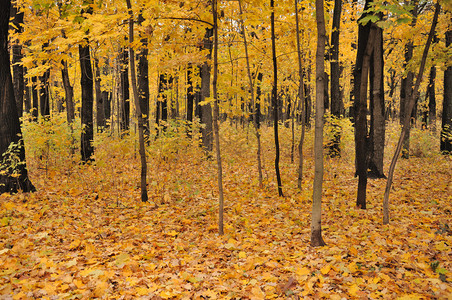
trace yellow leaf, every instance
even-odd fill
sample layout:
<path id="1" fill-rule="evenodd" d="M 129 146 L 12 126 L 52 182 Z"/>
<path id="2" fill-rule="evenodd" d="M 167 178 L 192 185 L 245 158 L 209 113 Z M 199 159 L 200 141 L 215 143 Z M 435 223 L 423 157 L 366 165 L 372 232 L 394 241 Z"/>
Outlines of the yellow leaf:
<path id="1" fill-rule="evenodd" d="M 238 255 L 239 258 L 246 258 L 246 253 L 244 251 L 240 251 Z"/>
<path id="2" fill-rule="evenodd" d="M 69 246 L 69 250 L 74 250 L 78 248 L 81 244 L 81 241 L 80 240 L 76 240 L 72 242 Z"/>
<path id="3" fill-rule="evenodd" d="M 352 247 L 349 248 L 349 251 L 351 255 L 356 256 L 358 255 L 358 253 L 357 249 L 352 246 Z"/>
<path id="4" fill-rule="evenodd" d="M 259 286 L 256 286 L 251 289 L 251 294 L 252 294 L 250 298 L 253 299 L 259 300 L 261 299 L 265 299 L 265 294 L 261 289 Z"/>
<path id="5" fill-rule="evenodd" d="M 358 269 L 358 267 L 355 262 L 353 262 L 349 264 L 348 267 L 348 268 L 352 274 L 353 273 L 356 272 Z"/>
<path id="6" fill-rule="evenodd" d="M 443 241 L 435 245 L 436 250 L 441 251 L 445 251 L 449 249 L 449 248 Z"/>
<path id="7" fill-rule="evenodd" d="M 301 276 L 306 276 L 310 274 L 312 272 L 306 267 L 302 267 L 304 268 L 296 268 L 298 269 L 294 272 L 298 275 Z"/>
<path id="8" fill-rule="evenodd" d="M 138 287 L 136 290 L 137 295 L 142 296 L 149 294 L 149 289 L 142 287 Z"/>
<path id="9" fill-rule="evenodd" d="M 171 231 L 166 233 L 166 235 L 171 236 L 173 237 L 178 235 L 178 232 L 174 230 Z"/>
<path id="10" fill-rule="evenodd" d="M 353 285 L 349 287 L 348 291 L 349 295 L 353 296 L 357 296 L 356 295 L 359 290 L 359 287 L 355 284 L 353 284 Z"/>
<path id="11" fill-rule="evenodd" d="M 324 266 L 323 268 L 321 268 L 320 272 L 324 275 L 328 274 L 329 270 L 330 272 L 331 266 L 329 265 Z"/>

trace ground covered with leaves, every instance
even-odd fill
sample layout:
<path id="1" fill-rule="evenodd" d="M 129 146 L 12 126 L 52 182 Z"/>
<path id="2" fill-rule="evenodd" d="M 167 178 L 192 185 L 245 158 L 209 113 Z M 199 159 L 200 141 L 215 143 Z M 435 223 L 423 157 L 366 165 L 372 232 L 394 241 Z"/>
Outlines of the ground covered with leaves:
<path id="1" fill-rule="evenodd" d="M 357 181 L 354 177 L 353 140 L 350 125 L 345 125 L 342 158 L 325 159 L 323 210 L 323 236 L 327 246 L 318 248 L 310 247 L 310 217 L 313 175 L 313 130 L 308 131 L 305 144 L 303 190 L 296 189 L 298 155 L 291 163 L 291 130 L 283 127 L 281 132 L 282 154 L 281 168 L 285 197 L 278 197 L 273 168 L 274 153 L 271 128 L 263 128 L 264 188 L 258 186 L 255 152 L 256 146 L 252 128 L 243 128 L 222 124 L 222 152 L 224 168 L 225 208 L 225 236 L 219 236 L 217 229 L 218 198 L 215 159 L 206 159 L 193 140 L 186 138 L 185 128 L 173 126 L 169 133 L 154 141 L 148 147 L 148 183 L 150 203 L 140 203 L 138 149 L 134 134 L 121 140 L 102 133 L 96 140 L 96 162 L 92 165 L 78 165 L 78 155 L 70 155 L 71 135 L 60 122 L 44 125 L 28 125 L 25 134 L 31 178 L 38 190 L 35 194 L 0 195 L 0 299 L 82 299 L 95 298 L 118 299 L 267 299 L 278 298 L 307 299 L 320 298 L 343 299 L 447 299 L 452 293 L 452 164 L 450 158 L 437 153 L 438 136 L 415 130 L 411 135 L 412 158 L 399 161 L 390 198 L 390 225 L 382 225 L 382 207 L 385 179 L 370 180 L 368 187 L 368 210 L 355 208 Z M 395 126 L 389 128 L 386 151 L 386 173 L 399 131 Z"/>

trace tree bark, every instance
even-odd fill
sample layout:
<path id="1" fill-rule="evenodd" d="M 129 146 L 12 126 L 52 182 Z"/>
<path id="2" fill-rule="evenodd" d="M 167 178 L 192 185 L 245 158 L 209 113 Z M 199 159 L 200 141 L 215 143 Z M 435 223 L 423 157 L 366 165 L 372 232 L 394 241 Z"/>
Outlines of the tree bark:
<path id="1" fill-rule="evenodd" d="M 49 119 L 50 116 L 49 85 L 50 69 L 47 69 L 39 78 L 40 82 L 39 95 L 39 100 L 40 112 L 41 116 L 45 119 Z"/>
<path id="2" fill-rule="evenodd" d="M 101 74 L 99 66 L 99 61 L 97 57 L 94 57 L 94 61 L 95 65 L 94 67 L 95 71 L 95 79 L 94 84 L 95 84 L 96 106 L 96 116 L 97 132 L 101 132 L 104 130 L 106 123 L 105 114 L 104 101 L 103 94 L 101 88 Z"/>
<path id="3" fill-rule="evenodd" d="M 273 115 L 274 135 L 275 151 L 275 170 L 277 179 L 278 191 L 278 196 L 283 197 L 282 185 L 280 171 L 279 167 L 280 153 L 279 145 L 278 126 L 278 122 L 279 118 L 278 116 L 279 104 L 277 92 L 277 85 L 278 81 L 277 72 L 276 42 L 275 33 L 275 23 L 274 4 L 274 0 L 270 0 L 271 12 L 271 33 L 272 49 L 273 71 L 273 78 L 271 99 L 272 103 Z"/>
<path id="4" fill-rule="evenodd" d="M 385 138 L 385 109 L 384 86 L 384 69 L 383 46 L 383 31 L 380 27 L 376 28 L 373 52 L 370 62 L 370 110 L 371 118 L 370 123 L 369 146 L 368 177 L 373 178 L 386 178 L 383 170 Z"/>
<path id="5" fill-rule="evenodd" d="M 129 130 L 130 124 L 130 102 L 129 81 L 129 77 L 128 58 L 129 54 L 126 48 L 123 48 L 120 57 L 120 65 L 121 69 L 120 74 L 121 89 L 120 96 L 121 94 L 120 105 L 120 128 L 122 133 Z"/>
<path id="6" fill-rule="evenodd" d="M 444 73 L 444 96 L 443 105 L 441 135 L 440 149 L 443 154 L 452 154 L 452 66 L 448 66 Z M 450 47 L 452 40 L 452 31 L 450 30 L 446 32 L 446 47 Z"/>
<path id="7" fill-rule="evenodd" d="M 14 96 L 14 90 L 10 67 L 10 58 L 8 50 L 8 26 L 10 14 L 11 0 L 0 0 L 0 39 L 0 158 L 0 194 L 5 193 L 14 193 L 20 190 L 24 192 L 28 192 L 35 191 L 35 188 L 29 179 L 26 163 L 24 142 L 22 136 L 16 102 Z"/>
<path id="8" fill-rule="evenodd" d="M 149 137 L 150 133 L 149 116 L 149 84 L 148 57 L 148 39 L 144 34 L 141 38 L 141 45 L 142 45 L 138 54 L 138 70 L 137 75 L 139 100 L 142 116 L 144 118 L 143 122 L 144 130 L 144 135 L 145 139 Z M 138 24 L 141 25 L 144 20 L 141 12 L 138 17 Z"/>
<path id="9" fill-rule="evenodd" d="M 200 68 L 201 80 L 200 102 L 204 101 L 210 97 L 210 83 L 211 67 L 208 62 L 212 59 L 212 54 L 213 42 L 212 44 L 213 28 L 206 28 L 206 31 L 203 42 L 203 49 L 207 49 L 208 53 L 206 57 L 206 60 Z M 212 116 L 212 108 L 210 103 L 205 104 L 200 107 L 201 111 L 201 124 L 204 124 L 205 126 L 201 128 L 202 140 L 203 147 L 206 151 L 211 152 L 213 148 Z"/>
<path id="10" fill-rule="evenodd" d="M 129 39 L 130 43 L 129 48 L 129 60 L 131 75 L 131 80 L 137 118 L 138 120 L 139 147 L 139 151 L 141 163 L 141 185 L 140 183 L 141 191 L 141 202 L 147 202 L 148 200 L 147 187 L 146 182 L 147 168 L 145 147 L 144 138 L 144 118 L 141 109 L 140 96 L 139 96 L 137 83 L 135 71 L 135 56 L 134 51 L 132 47 L 134 39 L 133 28 L 134 26 L 133 13 L 130 0 L 126 0 L 129 16 Z"/>
<path id="11" fill-rule="evenodd" d="M 306 104 L 304 84 L 303 75 L 301 46 L 299 25 L 298 6 L 297 4 L 298 0 L 294 0 L 295 13 L 296 27 L 296 33 L 297 53 L 298 71 L 299 79 L 298 92 L 298 96 L 300 100 L 301 106 L 301 134 L 299 144 L 298 146 L 299 156 L 298 172 L 297 185 L 298 189 L 302 190 L 303 166 L 303 147 L 305 134 L 306 124 Z"/>
<path id="12" fill-rule="evenodd" d="M 429 81 L 428 90 L 427 92 L 429 97 L 428 106 L 428 119 L 426 124 L 428 124 L 432 132 L 436 132 L 436 95 L 435 90 L 436 70 L 436 66 L 432 66 L 430 70 Z"/>
<path id="13" fill-rule="evenodd" d="M 311 220 L 311 246 L 316 247 L 326 245 L 322 237 L 321 216 L 322 186 L 323 182 L 323 173 L 324 169 L 323 160 L 323 137 L 324 115 L 324 99 L 325 95 L 324 91 L 325 83 L 325 73 L 324 58 L 326 38 L 326 34 L 324 14 L 324 5 L 323 0 L 315 0 L 316 13 L 317 33 L 316 68 L 316 98 L 315 131 L 314 151 L 315 153 L 315 169 L 313 189 L 313 198 Z"/>
<path id="14" fill-rule="evenodd" d="M 405 118 L 402 129 L 394 155 L 391 161 L 384 195 L 383 206 L 383 224 L 389 224 L 389 193 L 391 189 L 393 177 L 394 172 L 397 161 L 403 146 L 404 136 L 409 130 L 410 127 L 411 113 L 415 105 L 419 87 L 421 82 L 425 66 L 430 45 L 433 38 L 438 19 L 438 16 L 441 9 L 439 2 L 437 2 L 435 7 L 435 11 L 431 27 L 424 50 L 420 65 L 418 74 L 414 88 L 410 98 L 407 104 L 407 108 Z"/>
<path id="15" fill-rule="evenodd" d="M 69 74 L 67 62 L 66 60 L 62 60 L 62 67 L 63 65 L 61 72 L 62 76 L 63 86 L 65 90 L 66 114 L 67 112 L 67 121 L 70 125 L 72 123 L 75 117 L 74 105 L 73 100 L 73 88 L 71 85 L 69 78 Z"/>
<path id="16" fill-rule="evenodd" d="M 409 100 L 413 92 L 414 73 L 412 71 L 408 70 L 405 78 L 402 78 L 401 84 L 400 99 L 400 123 L 402 126 L 406 116 L 408 114 L 412 117 L 412 112 L 409 112 L 408 109 Z M 406 70 L 409 63 L 413 56 L 414 46 L 413 41 L 409 40 L 405 47 L 405 52 L 404 69 Z M 409 159 L 410 139 L 410 131 L 409 127 L 404 135 L 404 139 L 402 153 L 402 158 Z M 417 6 L 418 0 L 411 0 L 411 4 L 415 6 L 412 11 L 413 19 L 411 25 L 413 28 L 416 24 L 417 20 Z"/>
<path id="17" fill-rule="evenodd" d="M 23 107 L 24 85 L 24 69 L 22 63 L 23 54 L 22 53 L 22 46 L 18 39 L 11 42 L 13 71 L 13 80 L 15 99 L 19 118 L 21 118 L 23 114 Z M 13 30 L 18 34 L 22 33 L 23 31 L 24 12 L 19 11 L 18 4 L 16 0 L 11 6 L 11 17 L 13 18 L 12 23 L 14 26 Z"/>
<path id="18" fill-rule="evenodd" d="M 216 158 L 217 162 L 217 175 L 218 179 L 219 199 L 219 218 L 218 222 L 219 228 L 219 234 L 222 235 L 224 234 L 224 226 L 223 222 L 224 208 L 223 183 L 222 167 L 219 130 L 219 101 L 217 89 L 218 67 L 218 29 L 217 6 L 217 0 L 212 0 L 213 26 L 213 34 L 214 38 L 213 49 L 214 58 L 213 63 L 213 83 L 212 81 L 213 89 L 214 104 L 213 115 L 213 126 L 215 137 Z"/>
<path id="19" fill-rule="evenodd" d="M 93 117 L 93 105 L 94 101 L 93 90 L 94 83 L 93 82 L 93 76 L 91 62 L 89 41 L 87 37 L 84 38 L 84 43 L 79 45 L 79 55 L 81 75 L 81 80 L 80 78 L 82 95 L 81 120 L 82 129 L 81 136 L 81 154 L 82 162 L 89 162 L 94 160 L 93 156 L 94 152 L 93 141 L 94 134 Z M 92 15 L 92 6 L 85 12 Z M 82 8 L 82 16 L 85 11 Z"/>
<path id="20" fill-rule="evenodd" d="M 335 0 L 333 15 L 333 20 L 331 38 L 330 61 L 331 75 L 331 114 L 337 119 L 341 118 L 343 114 L 343 103 L 340 88 L 340 80 L 341 72 L 339 59 L 340 15 L 341 17 L 342 0 Z M 341 129 L 338 123 L 333 121 L 333 139 L 329 143 L 329 157 L 336 157 L 340 156 Z"/>
<path id="21" fill-rule="evenodd" d="M 38 95 L 37 78 L 38 77 L 34 76 L 32 78 L 32 119 L 35 123 L 36 122 L 38 121 L 39 111 L 39 99 Z"/>
<path id="22" fill-rule="evenodd" d="M 258 118 L 256 115 L 256 103 L 254 95 L 254 87 L 250 64 L 249 60 L 248 49 L 248 45 L 246 35 L 246 31 L 243 18 L 242 4 L 242 0 L 239 0 L 240 16 L 240 20 L 242 35 L 244 42 L 246 62 L 247 68 L 247 72 L 249 84 L 249 89 L 251 96 L 251 101 L 252 117 L 254 114 L 253 121 L 254 127 L 255 127 L 257 143 L 257 154 L 256 152 L 257 158 L 258 174 L 259 186 L 262 187 L 263 185 L 262 165 L 261 160 L 261 145 L 260 130 L 258 122 Z"/>

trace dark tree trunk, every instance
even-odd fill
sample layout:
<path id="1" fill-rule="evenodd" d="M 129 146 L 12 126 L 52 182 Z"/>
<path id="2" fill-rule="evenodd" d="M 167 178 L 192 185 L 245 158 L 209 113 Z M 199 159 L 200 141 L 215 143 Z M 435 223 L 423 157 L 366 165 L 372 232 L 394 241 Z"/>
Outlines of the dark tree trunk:
<path id="1" fill-rule="evenodd" d="M 122 132 L 129 130 L 130 124 L 129 125 L 130 113 L 130 99 L 129 86 L 128 63 L 128 50 L 124 47 L 120 55 L 120 59 L 121 69 L 120 73 L 121 91 L 120 96 L 121 94 L 120 105 L 120 127 Z"/>
<path id="2" fill-rule="evenodd" d="M 192 68 L 190 65 L 187 70 L 187 86 L 188 84 L 187 91 L 187 99 L 186 118 L 188 122 L 193 122 L 193 108 L 195 95 L 194 90 L 192 78 L 193 76 Z"/>
<path id="3" fill-rule="evenodd" d="M 343 103 L 340 88 L 340 82 L 341 70 L 339 60 L 339 45 L 340 21 L 342 0 L 335 0 L 331 38 L 330 60 L 331 76 L 331 114 L 338 119 L 343 115 Z M 341 127 L 336 123 L 334 123 L 333 138 L 329 145 L 329 157 L 335 157 L 340 156 Z"/>
<path id="4" fill-rule="evenodd" d="M 49 85 L 50 69 L 49 69 L 44 72 L 42 76 L 39 77 L 40 81 L 39 97 L 40 112 L 41 116 L 45 119 L 48 119 L 50 116 L 50 108 Z"/>
<path id="5" fill-rule="evenodd" d="M 145 139 L 150 136 L 149 113 L 149 85 L 148 62 L 148 39 L 144 35 L 141 39 L 142 46 L 138 54 L 137 82 L 138 86 L 139 101 L 144 124 L 144 135 Z M 140 25 L 144 20 L 141 13 L 138 17 L 138 21 Z"/>
<path id="6" fill-rule="evenodd" d="M 22 46 L 19 42 L 19 39 L 11 42 L 12 53 L 13 75 L 13 79 L 14 91 L 17 109 L 19 117 L 20 119 L 23 114 L 23 107 L 24 85 L 24 71 L 22 63 L 23 54 L 22 53 Z M 14 1 L 13 5 L 11 5 L 11 16 L 13 19 L 12 23 L 13 25 L 13 30 L 17 33 L 23 32 L 23 26 L 24 13 L 19 11 L 17 5 L 17 1 Z"/>
<path id="7" fill-rule="evenodd" d="M 429 98 L 428 105 L 428 120 L 426 120 L 426 124 L 429 126 L 431 131 L 434 132 L 436 131 L 436 95 L 435 90 L 436 70 L 436 66 L 432 66 L 430 70 L 429 81 L 429 83 L 427 93 Z"/>
<path id="8" fill-rule="evenodd" d="M 403 124 L 406 115 L 411 115 L 413 116 L 412 112 L 408 111 L 408 99 L 410 99 L 413 92 L 414 73 L 412 71 L 408 71 L 406 77 L 402 78 L 401 84 L 400 99 L 400 124 Z M 403 66 L 405 70 L 406 70 L 409 63 L 413 56 L 414 46 L 413 41 L 409 40 L 405 47 L 405 58 Z M 404 136 L 402 154 L 402 158 L 409 159 L 410 139 L 410 129 L 408 128 L 406 133 Z M 416 24 L 417 20 L 417 4 L 418 0 L 412 0 L 410 4 L 415 5 L 412 11 L 413 19 L 411 25 L 413 28 Z"/>
<path id="9" fill-rule="evenodd" d="M 94 81 L 95 86 L 96 106 L 96 114 L 97 132 L 102 132 L 105 127 L 106 122 L 105 115 L 104 101 L 103 94 L 101 88 L 101 74 L 99 66 L 99 62 L 97 58 L 94 58 L 95 67 L 94 65 L 95 73 L 95 83 Z"/>
<path id="10" fill-rule="evenodd" d="M 0 0 L 0 96 L 0 171 L 0 194 L 5 193 L 14 193 L 20 190 L 24 192 L 34 191 L 35 188 L 29 179 L 26 165 L 25 154 L 25 149 L 23 141 L 14 93 L 12 78 L 10 68 L 10 59 L 8 49 L 8 26 L 11 4 L 10 0 Z M 8 148 L 13 144 L 13 148 Z"/>
<path id="11" fill-rule="evenodd" d="M 72 123 L 75 117 L 74 105 L 73 100 L 73 88 L 71 85 L 69 78 L 68 68 L 67 61 L 63 60 L 62 59 L 62 63 L 63 67 L 61 71 L 62 76 L 63 86 L 65 90 L 65 99 L 66 105 L 67 119 L 68 123 Z"/>
<path id="12" fill-rule="evenodd" d="M 35 122 L 37 122 L 39 114 L 39 99 L 38 95 L 37 78 L 35 75 L 33 78 L 32 76 L 32 120 Z"/>
<path id="13" fill-rule="evenodd" d="M 169 83 L 168 76 L 170 75 L 164 74 L 160 74 L 159 77 L 159 82 L 158 89 L 159 95 L 157 101 L 156 125 L 160 125 L 163 123 L 159 121 L 165 121 L 165 123 L 168 119 L 167 99 L 167 95 L 165 92 L 168 88 L 168 81 Z"/>
<path id="14" fill-rule="evenodd" d="M 255 125 L 257 129 L 260 129 L 261 125 L 261 99 L 262 93 L 261 88 L 263 77 L 263 73 L 259 72 L 257 76 L 256 93 L 255 113 L 254 114 L 255 121 Z"/>
<path id="15" fill-rule="evenodd" d="M 370 62 L 370 113 L 371 115 L 369 141 L 369 156 L 368 168 L 369 170 L 368 177 L 373 178 L 386 178 L 383 169 L 385 137 L 385 110 L 384 87 L 384 69 L 383 46 L 383 31 L 379 26 L 376 30 L 373 52 Z"/>
<path id="16" fill-rule="evenodd" d="M 32 97 L 30 88 L 30 84 L 28 84 L 32 81 L 27 77 L 26 78 L 27 70 L 24 66 L 24 78 L 25 76 L 24 88 L 25 92 L 24 93 L 24 101 L 25 111 L 26 113 L 30 113 L 32 106 Z"/>
<path id="17" fill-rule="evenodd" d="M 205 126 L 201 128 L 202 139 L 202 143 L 205 150 L 209 152 L 213 151 L 213 139 L 212 116 L 212 107 L 210 103 L 200 106 L 201 112 L 201 124 L 204 124 Z M 210 87 L 211 67 L 207 61 L 200 67 L 201 81 L 200 102 L 204 101 L 210 97 Z M 203 42 L 203 49 L 208 50 L 208 54 L 206 55 L 206 59 L 210 61 L 212 58 L 212 51 L 213 45 L 212 41 L 213 33 L 213 28 L 206 28 L 206 31 Z"/>
<path id="18" fill-rule="evenodd" d="M 356 202 L 357 206 L 366 210 L 367 166 L 368 168 L 368 150 L 367 127 L 367 105 L 368 77 L 371 57 L 373 50 L 376 30 L 370 21 L 365 25 L 359 24 L 358 35 L 358 42 L 357 57 L 354 72 L 354 107 L 355 135 L 355 152 L 356 174 L 359 178 L 358 183 L 357 201 Z M 372 0 L 366 0 L 364 11 L 366 11 L 371 4 Z M 361 18 L 367 16 L 364 12 Z"/>
<path id="19" fill-rule="evenodd" d="M 452 154 L 452 66 L 448 66 L 444 73 L 444 98 L 443 102 L 442 123 L 441 138 L 440 149 L 443 154 Z M 446 32 L 446 47 L 450 47 L 452 40 L 452 31 L 450 30 Z"/>
<path id="20" fill-rule="evenodd" d="M 90 50 L 88 42 L 86 39 L 86 45 L 79 45 L 79 54 L 81 73 L 81 83 L 82 97 L 81 118 L 82 129 L 81 138 L 81 157 L 83 162 L 88 162 L 93 160 L 92 156 L 94 152 L 94 149 L 92 144 L 93 140 L 93 104 L 94 100 L 93 93 L 93 77 L 91 65 Z"/>
<path id="21" fill-rule="evenodd" d="M 272 50 L 273 72 L 272 95 L 271 97 L 273 113 L 274 138 L 276 154 L 275 155 L 275 170 L 277 179 L 278 191 L 279 196 L 283 197 L 282 185 L 280 171 L 279 167 L 280 153 L 279 145 L 278 126 L 278 116 L 279 104 L 277 90 L 277 62 L 276 49 L 275 26 L 275 17 L 273 7 L 274 9 L 274 0 L 270 0 L 272 10 L 271 13 L 271 32 Z"/>

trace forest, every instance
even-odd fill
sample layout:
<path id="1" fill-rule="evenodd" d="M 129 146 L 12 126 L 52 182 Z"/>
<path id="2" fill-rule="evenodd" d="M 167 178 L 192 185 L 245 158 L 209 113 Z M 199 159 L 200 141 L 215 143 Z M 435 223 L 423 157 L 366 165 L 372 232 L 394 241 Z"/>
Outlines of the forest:
<path id="1" fill-rule="evenodd" d="M 279 0 L 132 0 L 0 0 L 0 299 L 450 299 L 452 284 L 452 6 L 451 0 Z"/>

